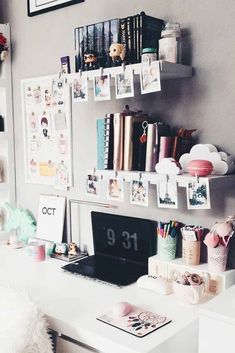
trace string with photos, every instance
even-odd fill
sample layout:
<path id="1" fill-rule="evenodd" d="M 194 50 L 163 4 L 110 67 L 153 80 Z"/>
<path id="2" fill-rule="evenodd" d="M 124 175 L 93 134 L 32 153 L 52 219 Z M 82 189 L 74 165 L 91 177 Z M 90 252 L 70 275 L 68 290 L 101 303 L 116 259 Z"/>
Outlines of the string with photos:
<path id="1" fill-rule="evenodd" d="M 78 73 L 65 75 L 62 71 L 61 74 L 67 77 L 66 80 L 69 79 L 71 82 L 73 89 L 73 97 L 74 102 L 88 101 L 87 92 L 87 80 L 93 80 L 94 100 L 110 100 L 110 84 L 111 86 L 110 78 L 114 78 L 119 75 L 123 75 L 127 73 L 129 77 L 132 76 L 130 85 L 133 86 L 134 79 L 134 75 L 138 75 L 142 87 L 143 85 L 143 78 L 141 73 L 143 68 L 150 67 L 154 66 L 159 67 L 159 73 L 161 69 L 161 62 L 157 61 L 154 61 L 143 64 L 125 65 L 125 63 L 118 67 L 106 68 L 101 67 L 96 70 L 87 71 L 83 71 L 79 69 Z M 96 91 L 97 87 L 97 83 L 98 79 L 102 79 L 107 78 L 105 85 L 107 92 L 104 98 L 99 99 Z M 83 82 L 83 89 L 85 92 L 86 100 L 83 96 L 81 99 L 76 99 L 78 92 L 76 92 L 76 85 L 75 83 L 78 79 Z M 142 90 L 140 93 L 142 94 L 147 93 L 156 92 L 160 90 L 153 87 L 147 91 Z M 123 98 L 132 96 L 134 95 L 123 94 Z M 117 86 L 117 80 L 115 80 L 115 84 L 116 92 L 118 91 Z M 157 79 L 160 83 L 160 76 L 157 75 Z M 129 91 L 134 92 L 133 87 L 131 87 Z M 79 90 L 80 93 L 81 86 Z M 119 96 L 115 98 L 120 98 Z"/>

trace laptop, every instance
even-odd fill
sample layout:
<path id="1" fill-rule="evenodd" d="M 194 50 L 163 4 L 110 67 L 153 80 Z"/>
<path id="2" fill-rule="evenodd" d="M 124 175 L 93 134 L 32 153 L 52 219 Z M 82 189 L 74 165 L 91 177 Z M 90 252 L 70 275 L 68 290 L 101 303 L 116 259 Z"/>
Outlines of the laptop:
<path id="1" fill-rule="evenodd" d="M 93 236 L 94 251 L 94 255 L 82 259 L 73 263 L 68 264 L 62 267 L 63 270 L 78 274 L 95 279 L 121 286 L 127 285 L 136 281 L 141 276 L 148 273 L 148 258 L 156 253 L 156 223 L 150 220 L 124 216 L 120 215 L 115 215 L 92 211 L 91 216 Z"/>

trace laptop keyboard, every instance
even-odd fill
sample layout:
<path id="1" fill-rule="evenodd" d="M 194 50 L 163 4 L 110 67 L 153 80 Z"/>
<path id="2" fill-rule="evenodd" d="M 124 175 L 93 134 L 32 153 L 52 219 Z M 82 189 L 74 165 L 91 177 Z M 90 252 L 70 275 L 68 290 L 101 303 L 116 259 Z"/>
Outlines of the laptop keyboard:
<path id="1" fill-rule="evenodd" d="M 128 263 L 124 261 L 102 257 L 96 256 L 90 256 L 73 263 L 71 263 L 62 267 L 62 269 L 70 272 L 79 274 L 103 281 L 118 285 L 126 285 L 135 282 L 138 278 L 144 274 L 147 274 L 147 267 L 138 264 Z"/>

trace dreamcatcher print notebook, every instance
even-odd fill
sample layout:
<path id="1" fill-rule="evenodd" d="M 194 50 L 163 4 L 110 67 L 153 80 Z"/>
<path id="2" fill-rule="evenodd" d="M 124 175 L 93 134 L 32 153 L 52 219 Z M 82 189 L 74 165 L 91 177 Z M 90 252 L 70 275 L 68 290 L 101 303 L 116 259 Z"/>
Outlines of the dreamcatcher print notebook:
<path id="1" fill-rule="evenodd" d="M 138 307 L 133 307 L 133 309 L 128 315 L 121 317 L 116 317 L 110 312 L 101 316 L 97 317 L 97 320 L 101 321 L 138 337 L 143 337 L 160 328 L 171 322 L 171 319 L 159 314 L 154 313 Z"/>

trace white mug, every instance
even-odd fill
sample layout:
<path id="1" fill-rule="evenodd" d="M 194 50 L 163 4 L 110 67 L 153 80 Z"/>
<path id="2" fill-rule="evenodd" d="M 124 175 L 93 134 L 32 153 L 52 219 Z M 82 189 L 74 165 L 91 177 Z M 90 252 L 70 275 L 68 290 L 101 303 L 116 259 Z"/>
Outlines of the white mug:
<path id="1" fill-rule="evenodd" d="M 175 296 L 182 301 L 188 303 L 193 304 L 197 304 L 199 303 L 203 293 L 204 288 L 204 284 L 203 283 L 199 285 L 184 285 L 173 281 L 173 291 Z"/>

